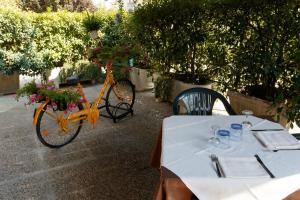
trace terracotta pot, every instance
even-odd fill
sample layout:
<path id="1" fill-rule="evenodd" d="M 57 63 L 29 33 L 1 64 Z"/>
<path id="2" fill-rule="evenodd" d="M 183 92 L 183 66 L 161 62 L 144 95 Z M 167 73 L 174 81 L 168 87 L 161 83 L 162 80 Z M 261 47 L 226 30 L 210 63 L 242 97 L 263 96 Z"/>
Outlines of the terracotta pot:
<path id="1" fill-rule="evenodd" d="M 15 93 L 18 88 L 19 90 L 19 74 L 17 73 L 12 74 L 14 75 L 4 75 L 0 73 L 0 94 L 8 94 Z"/>
<path id="2" fill-rule="evenodd" d="M 268 119 L 273 121 L 277 121 L 276 117 L 277 111 L 277 107 L 272 107 L 272 103 L 255 97 L 249 96 L 244 95 L 237 92 L 230 91 L 226 94 L 228 94 L 231 106 L 237 114 L 242 114 L 243 109 L 244 110 L 249 110 L 253 111 L 254 115 L 255 116 Z M 287 118 L 281 114 L 280 113 L 280 118 L 279 123 L 285 127 L 289 126 L 288 125 Z"/>
<path id="3" fill-rule="evenodd" d="M 200 85 L 193 84 L 187 83 L 181 82 L 183 81 L 175 80 L 175 78 L 172 82 L 172 89 L 170 95 L 169 101 L 172 102 L 173 102 L 173 101 L 177 95 L 179 95 L 182 91 L 192 88 L 199 87 L 211 89 L 212 88 L 212 84 Z"/>
<path id="4" fill-rule="evenodd" d="M 148 72 L 146 69 L 142 69 L 134 67 L 132 67 L 132 69 L 129 74 L 129 77 L 131 81 L 135 86 L 135 90 L 137 91 L 141 91 L 150 90 L 154 88 L 154 84 L 152 80 L 152 76 L 148 77 Z"/>

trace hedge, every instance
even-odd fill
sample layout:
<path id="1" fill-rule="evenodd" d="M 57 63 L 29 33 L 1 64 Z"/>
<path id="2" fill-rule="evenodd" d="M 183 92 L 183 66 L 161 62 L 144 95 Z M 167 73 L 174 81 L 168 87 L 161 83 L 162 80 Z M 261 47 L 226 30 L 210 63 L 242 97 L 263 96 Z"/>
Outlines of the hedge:
<path id="1" fill-rule="evenodd" d="M 86 16 L 86 12 L 79 13 L 63 11 L 38 13 L 17 11 L 8 9 L 0 8 L 0 72 L 6 74 L 10 74 L 17 70 L 20 74 L 33 75 L 42 74 L 45 70 L 63 66 L 64 63 L 74 63 L 79 60 L 84 59 L 86 48 L 94 43 L 82 27 L 82 21 Z M 105 25 L 101 31 L 103 33 L 105 29 L 113 19 L 114 13 L 100 10 L 94 14 L 98 15 Z"/>

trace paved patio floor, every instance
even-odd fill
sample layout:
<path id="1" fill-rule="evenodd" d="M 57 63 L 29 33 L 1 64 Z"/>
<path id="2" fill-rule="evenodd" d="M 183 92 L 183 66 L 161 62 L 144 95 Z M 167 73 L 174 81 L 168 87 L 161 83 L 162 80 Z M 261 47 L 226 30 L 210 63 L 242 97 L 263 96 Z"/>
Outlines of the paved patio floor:
<path id="1" fill-rule="evenodd" d="M 16 102 L 13 96 L 0 96 L 0 199 L 10 200 L 27 199 L 55 200 L 60 199 L 83 200 L 87 199 L 104 200 L 151 200 L 159 177 L 159 172 L 149 167 L 150 156 L 156 140 L 163 117 L 171 115 L 171 106 L 167 103 L 156 103 L 152 91 L 137 93 L 136 101 L 134 107 L 135 114 L 115 124 L 110 119 L 102 118 L 98 121 L 96 129 L 92 129 L 90 125 L 86 124 L 76 139 L 71 143 L 60 149 L 50 149 L 42 145 L 38 140 L 32 123 L 33 107 L 25 108 L 24 101 Z M 92 99 L 98 92 L 100 85 L 85 87 L 88 98 Z M 215 113 L 222 114 L 223 107 L 217 104 Z"/>
<path id="2" fill-rule="evenodd" d="M 33 108 L 26 109 L 22 102 L 15 102 L 12 96 L 0 96 L 0 199 L 37 199 L 46 200 L 66 199 L 129 200 L 144 200 L 151 199 L 159 178 L 159 172 L 149 167 L 150 156 L 163 118 L 171 114 L 171 108 L 169 104 L 155 102 L 152 91 L 138 93 L 134 107 L 135 114 L 115 124 L 110 119 L 102 118 L 98 121 L 96 130 L 86 124 L 76 139 L 68 145 L 60 149 L 50 149 L 42 145 L 38 140 L 32 122 Z M 100 85 L 84 88 L 89 98 L 96 95 Z"/>

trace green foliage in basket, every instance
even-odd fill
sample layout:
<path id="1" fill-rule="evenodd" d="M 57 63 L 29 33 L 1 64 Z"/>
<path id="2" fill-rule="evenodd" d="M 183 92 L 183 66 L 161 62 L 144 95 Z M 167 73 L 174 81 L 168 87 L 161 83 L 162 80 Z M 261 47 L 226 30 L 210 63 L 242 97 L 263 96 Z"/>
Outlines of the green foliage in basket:
<path id="1" fill-rule="evenodd" d="M 80 98 L 81 98 L 80 94 L 76 91 L 68 89 L 62 90 L 55 88 L 53 81 L 52 83 L 51 81 L 45 84 L 36 84 L 34 80 L 32 82 L 26 83 L 23 87 L 18 90 L 17 91 L 16 98 L 18 101 L 20 97 L 24 97 L 24 96 L 28 97 L 29 101 L 28 104 L 32 104 L 33 103 L 42 101 L 48 98 L 52 103 L 56 103 L 58 106 L 62 105 L 66 105 L 66 106 L 71 103 L 76 103 L 80 102 Z"/>
<path id="2" fill-rule="evenodd" d="M 33 94 L 37 94 L 40 88 L 38 88 L 34 80 L 30 82 L 25 84 L 24 86 L 16 91 L 16 99 L 18 100 L 22 97 L 26 96 L 28 97 Z"/>
<path id="3" fill-rule="evenodd" d="M 47 97 L 52 102 L 54 102 L 58 104 L 66 104 L 66 105 L 70 103 L 76 103 L 80 102 L 80 97 L 81 97 L 79 93 L 75 91 L 69 90 L 54 90 L 42 89 L 39 91 L 39 95 Z"/>

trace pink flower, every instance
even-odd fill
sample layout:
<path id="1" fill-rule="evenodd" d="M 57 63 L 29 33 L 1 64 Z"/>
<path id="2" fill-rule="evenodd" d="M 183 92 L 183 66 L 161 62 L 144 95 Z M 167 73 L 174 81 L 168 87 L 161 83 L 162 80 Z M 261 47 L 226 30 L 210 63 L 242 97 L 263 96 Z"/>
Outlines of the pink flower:
<path id="1" fill-rule="evenodd" d="M 38 88 L 42 88 L 44 86 L 41 84 L 36 84 L 37 89 Z"/>
<path id="2" fill-rule="evenodd" d="M 87 101 L 87 99 L 82 97 L 81 99 L 80 97 L 80 102 L 82 103 L 86 103 Z"/>
<path id="3" fill-rule="evenodd" d="M 49 90 L 54 90 L 55 88 L 55 86 L 50 86 L 46 88 Z"/>
<path id="4" fill-rule="evenodd" d="M 54 83 L 54 80 L 50 80 L 47 82 L 51 83 Z"/>
<path id="5" fill-rule="evenodd" d="M 50 104 L 54 107 L 57 107 L 57 104 L 54 102 L 53 102 Z"/>
<path id="6" fill-rule="evenodd" d="M 130 51 L 128 47 L 126 45 L 125 49 L 125 53 L 128 54 L 129 54 Z"/>
<path id="7" fill-rule="evenodd" d="M 77 105 L 74 103 L 69 103 L 68 106 L 68 110 L 72 111 L 72 110 L 76 109 Z"/>
<path id="8" fill-rule="evenodd" d="M 31 103 L 34 103 L 37 96 L 37 94 L 33 94 L 29 96 L 29 99 Z"/>
<path id="9" fill-rule="evenodd" d="M 97 53 L 101 52 L 101 47 L 97 47 L 99 48 L 96 48 L 93 50 Z"/>
<path id="10" fill-rule="evenodd" d="M 46 109 L 50 109 L 52 107 L 49 105 L 48 104 Z"/>

